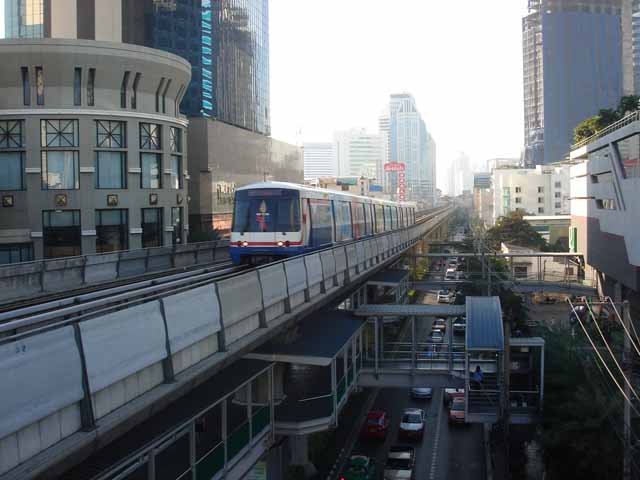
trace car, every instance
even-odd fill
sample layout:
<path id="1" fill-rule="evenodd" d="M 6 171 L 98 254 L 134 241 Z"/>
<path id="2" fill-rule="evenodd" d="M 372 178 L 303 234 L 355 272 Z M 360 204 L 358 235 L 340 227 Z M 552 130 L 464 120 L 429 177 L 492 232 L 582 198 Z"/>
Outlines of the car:
<path id="1" fill-rule="evenodd" d="M 408 480 L 413 477 L 413 473 L 415 458 L 415 450 L 412 446 L 395 445 L 390 447 L 383 475 L 384 480 Z"/>
<path id="2" fill-rule="evenodd" d="M 374 480 L 376 476 L 375 473 L 375 462 L 372 458 L 362 455 L 355 455 L 350 457 L 348 465 L 345 468 L 342 475 L 340 476 L 340 480 Z"/>
<path id="3" fill-rule="evenodd" d="M 411 388 L 411 397 L 415 399 L 431 399 L 432 397 L 432 392 L 433 394 L 432 388 L 428 387 L 415 387 Z"/>
<path id="4" fill-rule="evenodd" d="M 366 439 L 378 439 L 385 440 L 389 428 L 390 420 L 388 413 L 385 411 L 379 410 L 369 411 L 362 427 L 361 434 L 361 438 Z"/>
<path id="5" fill-rule="evenodd" d="M 449 303 L 451 300 L 451 294 L 452 293 L 447 290 L 441 290 L 437 292 L 437 302 L 440 303 Z"/>
<path id="6" fill-rule="evenodd" d="M 437 318 L 433 321 L 432 326 L 432 330 L 434 326 L 443 331 L 446 331 L 447 321 L 445 318 Z"/>
<path id="7" fill-rule="evenodd" d="M 453 325 L 453 329 L 454 333 L 465 333 L 466 329 L 466 320 L 460 317 L 459 317 L 454 320 Z"/>
<path id="8" fill-rule="evenodd" d="M 456 272 L 455 268 L 448 268 L 446 271 L 445 276 L 445 280 L 456 280 Z"/>
<path id="9" fill-rule="evenodd" d="M 465 424 L 465 403 L 464 398 L 455 398 L 451 403 L 449 408 L 449 412 L 448 419 L 450 424 Z"/>
<path id="10" fill-rule="evenodd" d="M 425 423 L 425 417 L 424 410 L 416 408 L 406 408 L 402 416 L 399 431 L 399 436 L 410 439 L 415 439 L 420 440 L 423 438 Z"/>
<path id="11" fill-rule="evenodd" d="M 444 338 L 442 333 L 438 330 L 433 330 L 428 336 L 427 338 L 427 342 L 432 343 L 442 343 Z"/>
<path id="12" fill-rule="evenodd" d="M 451 388 L 446 388 L 444 392 L 443 398 L 443 402 L 445 406 L 449 406 L 455 398 L 460 398 L 464 399 L 465 392 L 463 388 L 457 388 L 459 389 Z"/>

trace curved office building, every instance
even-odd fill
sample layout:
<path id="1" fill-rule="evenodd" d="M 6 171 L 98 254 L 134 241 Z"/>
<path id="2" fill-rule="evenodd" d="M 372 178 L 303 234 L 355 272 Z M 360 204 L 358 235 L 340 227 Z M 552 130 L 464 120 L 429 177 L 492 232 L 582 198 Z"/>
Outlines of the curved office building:
<path id="1" fill-rule="evenodd" d="M 186 60 L 165 52 L 127 44 L 81 40 L 45 39 L 0 40 L 0 263 L 5 263 L 173 244 L 185 241 L 187 227 L 186 120 L 179 112 L 180 101 L 190 82 L 191 66 Z"/>

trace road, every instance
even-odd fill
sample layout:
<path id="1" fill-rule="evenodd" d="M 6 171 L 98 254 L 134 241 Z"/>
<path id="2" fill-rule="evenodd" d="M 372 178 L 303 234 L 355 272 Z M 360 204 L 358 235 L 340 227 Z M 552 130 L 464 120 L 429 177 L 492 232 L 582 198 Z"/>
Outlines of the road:
<path id="1" fill-rule="evenodd" d="M 425 410 L 426 416 L 425 434 L 423 440 L 414 444 L 416 451 L 416 465 L 414 478 L 418 480 L 475 480 L 484 478 L 484 453 L 482 445 L 482 424 L 462 425 L 448 425 L 448 412 L 442 401 L 444 390 L 434 388 L 432 400 L 418 400 L 411 398 L 409 389 L 387 388 L 379 390 L 371 410 L 384 410 L 390 414 L 391 422 L 385 441 L 369 441 L 358 438 L 350 451 L 350 455 L 362 454 L 376 459 L 376 479 L 382 479 L 387 453 L 391 445 L 399 443 L 398 434 L 400 419 L 405 408 L 421 408 Z M 417 331 L 419 341 L 424 341 L 431 328 L 432 319 L 418 322 Z M 424 303 L 435 303 L 435 294 L 425 295 Z M 455 342 L 463 342 L 465 338 L 456 336 Z"/>

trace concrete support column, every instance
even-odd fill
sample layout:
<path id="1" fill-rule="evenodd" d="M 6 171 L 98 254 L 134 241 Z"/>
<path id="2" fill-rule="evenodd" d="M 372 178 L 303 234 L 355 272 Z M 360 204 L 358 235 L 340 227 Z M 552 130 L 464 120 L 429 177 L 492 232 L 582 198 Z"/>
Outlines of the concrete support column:
<path id="1" fill-rule="evenodd" d="M 416 328 L 416 320 L 415 316 L 411 316 L 411 337 L 412 341 L 411 350 L 411 369 L 413 374 L 416 369 L 416 365 L 417 349 L 416 344 L 417 338 L 416 340 L 417 335 Z"/>
<path id="2" fill-rule="evenodd" d="M 293 435 L 288 437 L 289 444 L 291 455 L 290 464 L 293 466 L 303 466 L 305 478 L 310 478 L 316 475 L 317 471 L 315 467 L 311 462 L 309 458 L 309 447 L 308 443 L 309 435 Z"/>

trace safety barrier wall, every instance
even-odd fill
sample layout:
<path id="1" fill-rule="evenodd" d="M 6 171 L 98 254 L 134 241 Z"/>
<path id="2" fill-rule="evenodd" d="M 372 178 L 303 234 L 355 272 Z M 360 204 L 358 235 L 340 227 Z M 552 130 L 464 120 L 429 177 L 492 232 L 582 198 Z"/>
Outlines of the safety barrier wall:
<path id="1" fill-rule="evenodd" d="M 229 258 L 228 241 L 207 242 L 177 245 L 170 247 L 160 247 L 46 260 L 5 265 L 0 265 L 0 303 L 83 287 L 89 286 L 166 270 L 201 265 Z"/>
<path id="2" fill-rule="evenodd" d="M 92 313 L 88 319 L 80 318 L 72 325 L 21 339 L 5 338 L 0 346 L 0 384 L 7 393 L 0 405 L 0 474 L 4 473 L 78 430 L 93 428 L 104 416 L 164 382 L 172 382 L 177 374 L 218 352 L 232 352 L 237 341 L 271 324 L 293 310 L 321 301 L 330 292 L 357 279 L 409 247 L 430 229 L 437 219 L 409 228 L 402 234 L 393 234 L 286 260 L 204 285 L 132 305 L 119 303 L 104 313 Z"/>

